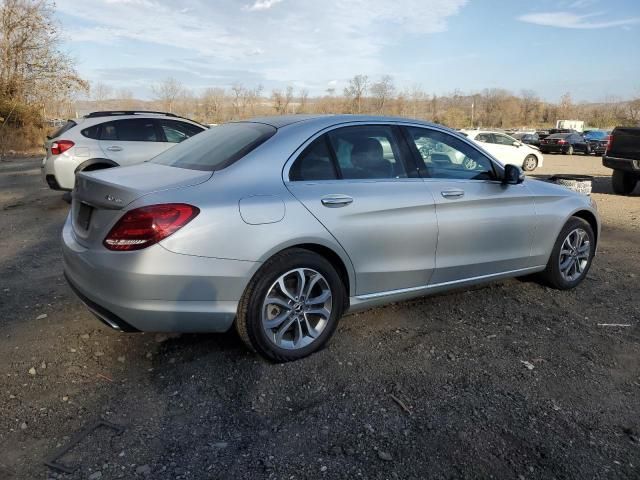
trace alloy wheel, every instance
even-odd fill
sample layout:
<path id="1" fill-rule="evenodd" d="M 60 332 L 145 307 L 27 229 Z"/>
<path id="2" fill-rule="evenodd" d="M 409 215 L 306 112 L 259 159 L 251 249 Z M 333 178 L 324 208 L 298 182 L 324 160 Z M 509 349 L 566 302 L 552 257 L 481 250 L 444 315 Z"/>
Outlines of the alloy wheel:
<path id="1" fill-rule="evenodd" d="M 321 334 L 327 325 L 331 316 L 332 306 L 332 292 L 328 282 L 319 272 L 308 268 L 299 268 L 289 271 L 280 276 L 273 284 L 269 290 L 263 302 L 262 309 L 262 326 L 268 339 L 278 347 L 289 350 L 303 348 L 315 341 Z"/>
<path id="2" fill-rule="evenodd" d="M 568 282 L 572 282 L 578 279 L 583 275 L 588 264 L 591 252 L 591 245 L 589 236 L 585 230 L 581 228 L 576 228 L 569 233 L 563 242 L 560 250 L 559 259 L 559 268 L 561 276 Z"/>

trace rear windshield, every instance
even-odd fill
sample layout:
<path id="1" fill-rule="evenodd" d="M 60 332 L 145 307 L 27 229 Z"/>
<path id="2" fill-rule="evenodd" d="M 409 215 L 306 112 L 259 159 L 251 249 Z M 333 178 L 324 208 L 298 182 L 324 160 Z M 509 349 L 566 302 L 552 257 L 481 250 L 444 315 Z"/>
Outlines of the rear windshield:
<path id="1" fill-rule="evenodd" d="M 68 120 L 63 126 L 59 128 L 47 138 L 52 139 L 54 139 L 60 136 L 67 131 L 75 126 L 76 126 L 76 122 L 72 121 L 73 120 Z"/>
<path id="2" fill-rule="evenodd" d="M 243 157 L 274 135 L 277 130 L 272 126 L 260 123 L 244 122 L 226 124 L 214 127 L 200 134 L 196 135 L 153 158 L 150 162 L 176 167 L 197 170 L 212 171 L 222 169 Z"/>
<path id="3" fill-rule="evenodd" d="M 567 133 L 556 133 L 558 134 L 553 134 L 547 137 L 549 139 L 562 139 L 566 138 L 571 135 Z"/>
<path id="4" fill-rule="evenodd" d="M 585 138 L 594 139 L 604 139 L 608 136 L 607 132 L 603 131 L 591 131 L 585 135 Z"/>

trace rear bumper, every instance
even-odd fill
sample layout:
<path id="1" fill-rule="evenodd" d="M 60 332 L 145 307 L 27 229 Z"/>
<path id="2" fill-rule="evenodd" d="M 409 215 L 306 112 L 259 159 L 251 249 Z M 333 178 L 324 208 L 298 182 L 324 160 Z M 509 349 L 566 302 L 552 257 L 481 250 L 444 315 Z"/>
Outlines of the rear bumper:
<path id="1" fill-rule="evenodd" d="M 43 179 L 52 189 L 57 190 L 70 191 L 73 189 L 75 181 L 75 170 L 79 163 L 76 159 L 63 154 L 56 157 L 44 157 L 42 165 L 42 173 Z"/>
<path id="2" fill-rule="evenodd" d="M 627 159 L 612 157 L 604 156 L 602 162 L 604 167 L 610 168 L 616 170 L 621 170 L 635 173 L 640 177 L 640 160 Z"/>
<path id="3" fill-rule="evenodd" d="M 172 253 L 158 245 L 136 252 L 112 252 L 105 249 L 87 249 L 76 241 L 68 218 L 63 230 L 62 244 L 65 277 L 78 296 L 97 317 L 109 326 L 124 331 L 189 332 L 224 332 L 231 327 L 235 318 L 239 301 L 249 280 L 260 264 L 253 262 L 197 257 Z"/>
<path id="4" fill-rule="evenodd" d="M 541 145 L 540 148 L 541 152 L 546 153 L 563 153 L 567 151 L 568 151 L 568 145 L 561 145 L 548 144 L 544 145 Z"/>

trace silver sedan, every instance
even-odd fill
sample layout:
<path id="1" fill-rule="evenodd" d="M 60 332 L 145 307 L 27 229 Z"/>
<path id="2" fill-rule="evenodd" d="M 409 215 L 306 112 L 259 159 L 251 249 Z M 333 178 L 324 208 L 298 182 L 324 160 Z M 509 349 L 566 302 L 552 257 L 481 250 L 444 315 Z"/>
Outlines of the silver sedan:
<path id="1" fill-rule="evenodd" d="M 250 348 L 275 361 L 296 360 L 321 348 L 332 335 L 342 314 L 401 300 L 493 280 L 538 273 L 541 280 L 558 289 L 572 289 L 585 278 L 595 253 L 600 230 L 595 202 L 560 186 L 525 178 L 518 166 L 504 164 L 462 135 L 441 126 L 409 119 L 356 116 L 282 116 L 225 124 L 191 138 L 144 164 L 78 174 L 71 210 L 63 231 L 64 270 L 69 283 L 98 319 L 121 331 L 222 332 L 234 327 Z"/>

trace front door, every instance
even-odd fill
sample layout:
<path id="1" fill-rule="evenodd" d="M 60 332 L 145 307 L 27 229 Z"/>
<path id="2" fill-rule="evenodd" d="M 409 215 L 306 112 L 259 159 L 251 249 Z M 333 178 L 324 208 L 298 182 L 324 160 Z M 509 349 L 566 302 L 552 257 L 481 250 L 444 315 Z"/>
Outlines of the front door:
<path id="1" fill-rule="evenodd" d="M 397 129 L 387 125 L 361 125 L 339 128 L 317 138 L 298 157 L 289 171 L 288 188 L 339 242 L 351 259 L 356 275 L 356 295 L 363 295 L 424 286 L 429 283 L 435 266 L 435 253 L 438 233 L 434 200 L 425 190 L 422 179 L 408 176 L 407 149 L 398 142 Z"/>
<path id="2" fill-rule="evenodd" d="M 436 268 L 431 280 L 431 284 L 454 282 L 524 269 L 531 266 L 531 250 L 535 224 L 531 217 L 534 213 L 533 199 L 525 185 L 504 185 L 499 181 L 497 168 L 490 159 L 468 143 L 445 132 L 429 128 L 407 127 L 408 139 L 417 146 L 415 153 L 422 162 L 421 168 L 426 186 L 435 200 L 439 234 L 436 256 Z"/>

